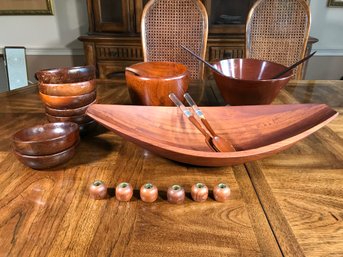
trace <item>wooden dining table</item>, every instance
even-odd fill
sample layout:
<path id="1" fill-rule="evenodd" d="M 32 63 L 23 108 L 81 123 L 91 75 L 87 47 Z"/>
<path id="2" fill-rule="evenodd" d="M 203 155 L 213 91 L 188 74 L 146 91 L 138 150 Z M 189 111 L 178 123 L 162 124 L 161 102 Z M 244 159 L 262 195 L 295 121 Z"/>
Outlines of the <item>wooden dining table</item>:
<path id="1" fill-rule="evenodd" d="M 0 94 L 0 256 L 304 256 L 343 256 L 343 116 L 339 116 L 326 126 L 282 152 L 264 159 L 239 165 L 223 167 L 200 167 L 175 162 L 158 156 L 99 126 L 94 126 L 84 133 L 75 155 L 70 161 L 57 167 L 44 170 L 34 170 L 21 164 L 12 152 L 11 137 L 17 130 L 47 122 L 43 105 L 39 97 L 36 84 L 20 89 Z M 290 82 L 281 92 L 272 104 L 299 103 L 324 103 L 343 114 L 343 81 L 316 81 L 304 80 Z M 114 79 L 97 81 L 98 102 L 110 104 L 131 104 L 124 77 Z M 188 90 L 200 106 L 225 105 L 213 80 L 209 80 L 202 84 L 193 83 Z M 185 203 L 176 205 L 169 203 L 166 196 L 167 188 L 174 184 L 181 184 L 187 193 Z M 159 187 L 159 196 L 156 202 L 146 203 L 139 198 L 139 188 L 148 181 Z M 114 187 L 125 180 L 135 188 L 133 198 L 128 202 L 119 202 L 114 195 Z M 209 198 L 204 203 L 194 202 L 190 196 L 191 186 L 198 182 L 206 183 L 210 190 Z M 89 196 L 89 185 L 96 180 L 101 180 L 107 183 L 109 196 L 105 199 L 95 200 Z M 231 187 L 231 198 L 223 203 L 213 200 L 212 188 L 221 181 Z"/>

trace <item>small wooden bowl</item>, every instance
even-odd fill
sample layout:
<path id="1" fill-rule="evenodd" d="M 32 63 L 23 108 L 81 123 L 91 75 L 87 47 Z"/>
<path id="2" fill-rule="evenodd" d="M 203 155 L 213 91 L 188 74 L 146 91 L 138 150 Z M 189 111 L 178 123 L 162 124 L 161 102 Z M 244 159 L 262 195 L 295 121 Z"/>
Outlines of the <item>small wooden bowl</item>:
<path id="1" fill-rule="evenodd" d="M 133 104 L 142 105 L 167 106 L 175 106 L 168 96 L 170 93 L 174 93 L 178 98 L 182 99 L 185 92 L 187 91 L 190 80 L 190 74 L 186 66 L 179 63 L 169 62 L 144 62 L 131 65 L 130 67 L 142 72 L 140 76 L 128 71 L 125 72 L 126 80 L 130 95 Z"/>
<path id="2" fill-rule="evenodd" d="M 78 108 L 72 109 L 55 109 L 45 105 L 45 109 L 46 113 L 53 116 L 62 117 L 66 117 L 83 115 L 89 106 L 96 103 L 98 101 L 94 100 L 93 102 L 89 104 Z"/>
<path id="3" fill-rule="evenodd" d="M 95 90 L 96 88 L 96 82 L 93 78 L 93 80 L 80 82 L 72 83 L 51 84 L 41 83 L 38 84 L 39 90 L 42 93 L 47 95 L 56 96 L 75 96 L 89 93 Z"/>
<path id="4" fill-rule="evenodd" d="M 82 107 L 91 103 L 96 99 L 96 91 L 92 91 L 92 92 L 86 94 L 75 96 L 52 96 L 44 94 L 40 92 L 39 93 L 43 103 L 52 108 L 59 109 L 69 109 Z"/>
<path id="5" fill-rule="evenodd" d="M 73 122 L 79 124 L 84 124 L 89 122 L 92 121 L 92 118 L 91 118 L 85 114 L 77 116 L 62 117 L 50 115 L 46 113 L 47 118 L 49 122 Z"/>
<path id="6" fill-rule="evenodd" d="M 12 140 L 15 151 L 19 153 L 19 154 L 36 156 L 39 155 L 47 155 L 57 153 L 63 151 L 68 148 L 75 144 L 79 139 L 79 128 L 77 124 L 72 122 L 59 122 L 57 123 L 50 123 L 42 125 L 38 125 L 33 127 L 23 129 L 17 132 L 13 135 Z"/>
<path id="7" fill-rule="evenodd" d="M 14 151 L 15 155 L 16 155 L 17 159 L 25 165 L 30 167 L 34 169 L 45 169 L 57 166 L 58 165 L 63 164 L 68 161 L 75 155 L 75 151 L 78 144 L 78 142 L 71 147 L 61 152 L 49 155 L 41 155 L 37 156 L 25 155 L 21 154 L 16 151 Z"/>
<path id="8" fill-rule="evenodd" d="M 223 72 L 226 76 L 221 75 L 216 72 L 212 72 L 219 90 L 226 104 L 235 105 L 256 105 L 269 104 L 273 101 L 280 91 L 289 81 L 293 75 L 291 71 L 276 79 L 270 79 L 274 76 L 286 68 L 285 66 L 272 62 L 254 59 L 228 59 L 217 62 L 214 65 L 217 69 Z"/>
<path id="9" fill-rule="evenodd" d="M 92 64 L 88 66 L 68 67 L 57 68 L 53 69 L 47 69 L 41 70 L 35 73 L 35 76 L 38 81 L 42 83 L 53 84 L 73 83 L 87 81 L 92 80 L 96 78 L 95 68 Z"/>

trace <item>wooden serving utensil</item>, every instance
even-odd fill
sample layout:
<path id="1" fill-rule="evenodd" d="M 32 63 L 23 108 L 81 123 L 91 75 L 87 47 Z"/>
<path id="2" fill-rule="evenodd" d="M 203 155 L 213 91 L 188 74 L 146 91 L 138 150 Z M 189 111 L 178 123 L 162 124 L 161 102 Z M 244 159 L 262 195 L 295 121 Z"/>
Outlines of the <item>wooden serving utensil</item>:
<path id="1" fill-rule="evenodd" d="M 131 67 L 126 67 L 125 70 L 130 72 L 136 75 L 137 76 L 142 76 L 141 71 Z"/>
<path id="2" fill-rule="evenodd" d="M 180 108 L 180 109 L 183 113 L 194 126 L 205 136 L 205 141 L 211 150 L 218 152 L 220 152 L 220 150 L 214 145 L 212 141 L 212 137 L 207 133 L 205 129 L 203 129 L 201 125 L 196 119 L 192 113 L 192 112 L 189 111 L 177 97 L 174 93 L 170 93 L 169 96 L 169 98 L 173 101 L 176 106 Z"/>
<path id="3" fill-rule="evenodd" d="M 150 72 L 152 71 L 141 69 L 139 69 L 131 67 L 126 67 L 125 70 L 130 72 L 137 76 L 153 78 L 158 78 L 159 76 L 154 75 L 154 74 Z"/>
<path id="4" fill-rule="evenodd" d="M 205 60 L 203 59 L 192 51 L 186 47 L 182 45 L 180 46 L 187 51 L 199 60 L 205 64 L 214 71 L 220 74 L 221 75 L 226 77 L 226 75 L 220 71 L 215 67 Z"/>
<path id="5" fill-rule="evenodd" d="M 305 57 L 299 61 L 290 66 L 284 70 L 277 74 L 273 77 L 272 78 L 272 79 L 276 79 L 278 78 L 289 71 L 295 68 L 299 65 L 301 64 L 313 56 L 316 52 L 315 50 L 314 52 L 309 55 Z"/>
<path id="6" fill-rule="evenodd" d="M 200 119 L 201 121 L 210 133 L 212 137 L 213 146 L 214 144 L 218 150 L 219 148 L 221 152 L 227 152 L 236 151 L 232 144 L 222 137 L 216 134 L 203 113 L 200 109 L 196 104 L 192 97 L 187 93 L 185 93 L 184 96 L 189 105 L 193 108 L 194 111 Z"/>

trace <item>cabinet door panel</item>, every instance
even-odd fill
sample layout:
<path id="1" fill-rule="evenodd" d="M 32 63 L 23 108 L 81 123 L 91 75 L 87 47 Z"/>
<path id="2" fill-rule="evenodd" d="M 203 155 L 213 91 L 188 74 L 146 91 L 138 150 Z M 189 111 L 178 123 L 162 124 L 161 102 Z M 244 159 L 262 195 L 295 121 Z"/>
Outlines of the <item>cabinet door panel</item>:
<path id="1" fill-rule="evenodd" d="M 244 33 L 246 19 L 250 9 L 255 1 L 256 0 L 229 0 L 231 1 L 223 0 L 202 0 L 205 6 L 208 13 L 209 21 L 209 33 L 217 34 L 238 33 Z"/>
<path id="2" fill-rule="evenodd" d="M 93 4 L 95 23 L 95 31 L 100 32 L 128 32 L 132 30 L 130 23 L 130 0 L 94 0 Z"/>
<path id="3" fill-rule="evenodd" d="M 135 18 L 136 32 L 139 33 L 141 32 L 141 19 L 143 10 L 145 5 L 149 0 L 135 0 Z"/>
<path id="4" fill-rule="evenodd" d="M 236 58 L 243 58 L 244 52 L 244 48 L 240 46 L 212 46 L 210 47 L 209 48 L 209 61 L 212 62 L 213 62 L 225 59 Z"/>

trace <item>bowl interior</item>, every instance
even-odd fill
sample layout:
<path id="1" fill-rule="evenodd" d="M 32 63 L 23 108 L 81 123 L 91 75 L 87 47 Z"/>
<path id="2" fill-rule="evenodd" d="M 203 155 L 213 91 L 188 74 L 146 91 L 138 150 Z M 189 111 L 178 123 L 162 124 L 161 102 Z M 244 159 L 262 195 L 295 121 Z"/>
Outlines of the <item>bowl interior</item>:
<path id="1" fill-rule="evenodd" d="M 177 77 L 182 75 L 186 75 L 188 70 L 186 66 L 180 63 L 170 62 L 141 62 L 143 63 L 138 63 L 131 66 L 129 67 L 135 68 L 135 69 L 140 71 L 143 77 L 152 78 L 160 78 L 160 77 L 164 78 Z"/>
<path id="2" fill-rule="evenodd" d="M 240 58 L 242 59 L 230 59 L 222 60 L 213 64 L 217 69 L 223 72 L 226 76 L 242 80 L 270 80 L 274 76 L 283 70 L 288 68 L 280 64 L 263 60 L 251 59 L 246 59 Z M 288 77 L 293 73 L 289 72 L 280 77 L 280 79 Z"/>
<path id="3" fill-rule="evenodd" d="M 78 124 L 71 122 L 58 122 L 56 123 L 50 123 L 42 125 L 39 125 L 21 130 L 14 134 L 13 140 L 24 143 L 37 142 L 47 142 L 58 138 L 62 138 L 71 133 L 73 133 L 78 130 Z"/>
<path id="4" fill-rule="evenodd" d="M 176 107 L 172 108 L 146 106 L 114 105 L 108 105 L 94 104 L 87 109 L 87 114 L 101 124 L 128 140 L 152 152 L 174 160 L 196 165 L 215 166 L 238 164 L 262 158 L 285 149 L 301 139 L 306 137 L 333 119 L 339 113 L 323 104 L 300 104 L 278 105 L 250 106 L 201 107 L 216 132 L 234 145 L 236 152 L 212 152 L 205 142 L 204 137 L 180 112 Z"/>

